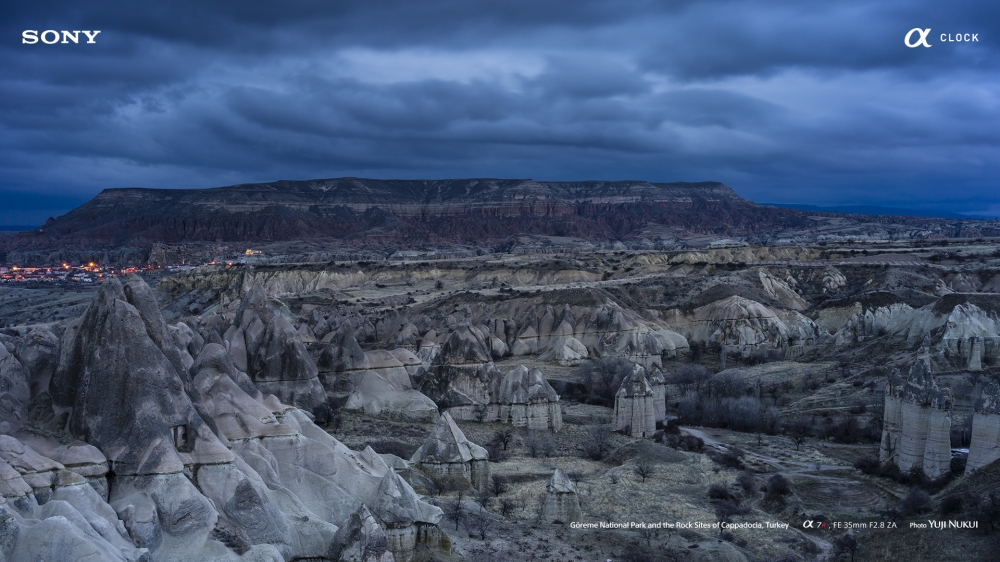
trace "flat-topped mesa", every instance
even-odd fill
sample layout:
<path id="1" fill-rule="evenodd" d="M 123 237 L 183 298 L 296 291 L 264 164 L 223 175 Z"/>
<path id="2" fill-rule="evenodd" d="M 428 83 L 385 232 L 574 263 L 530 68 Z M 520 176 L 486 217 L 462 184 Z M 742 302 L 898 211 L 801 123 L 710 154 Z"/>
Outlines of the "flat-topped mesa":
<path id="1" fill-rule="evenodd" d="M 897 371 L 891 372 L 886 386 L 885 420 L 880 455 L 883 462 L 894 462 L 902 471 L 921 470 L 928 478 L 937 478 L 949 472 L 951 456 L 950 440 L 952 396 L 949 388 L 939 389 L 934 380 L 928 362 L 921 359 L 914 363 L 905 381 L 901 381 Z"/>
<path id="2" fill-rule="evenodd" d="M 546 487 L 546 494 L 543 506 L 543 522 L 552 523 L 567 524 L 582 520 L 582 512 L 576 488 L 572 481 L 561 468 L 557 468 Z"/>
<path id="3" fill-rule="evenodd" d="M 480 446 L 470 442 L 449 414 L 445 412 L 440 418 L 424 443 L 411 457 L 410 462 L 429 474 L 436 477 L 460 478 L 466 480 L 477 490 L 484 490 L 489 481 L 490 471 L 487 451 Z"/>
<path id="4" fill-rule="evenodd" d="M 620 431 L 635 437 L 649 437 L 655 433 L 658 410 L 656 403 L 656 394 L 648 379 L 645 368 L 640 365 L 634 365 L 632 372 L 623 379 L 615 398 L 613 430 Z"/>
<path id="5" fill-rule="evenodd" d="M 759 206 L 738 196 L 732 189 L 716 182 L 686 183 L 654 183 L 643 181 L 540 182 L 527 179 L 384 180 L 357 178 L 338 178 L 237 185 L 212 189 L 107 189 L 85 204 L 31 232 L 2 237 L 0 252 L 57 248 L 102 249 L 107 256 L 109 247 L 150 248 L 157 244 L 236 242 L 246 243 L 309 239 L 346 240 L 370 248 L 411 248 L 433 243 L 449 245 L 476 239 L 482 246 L 529 234 L 565 236 L 594 241 L 618 240 L 623 222 L 632 226 L 627 233 L 636 236 L 648 224 L 726 231 L 736 235 L 753 233 L 768 225 L 806 222 L 801 211 Z"/>
<path id="6" fill-rule="evenodd" d="M 974 405 L 973 425 L 966 470 L 970 472 L 978 469 L 1000 459 L 1000 385 L 995 381 L 984 388 L 979 398 Z"/>

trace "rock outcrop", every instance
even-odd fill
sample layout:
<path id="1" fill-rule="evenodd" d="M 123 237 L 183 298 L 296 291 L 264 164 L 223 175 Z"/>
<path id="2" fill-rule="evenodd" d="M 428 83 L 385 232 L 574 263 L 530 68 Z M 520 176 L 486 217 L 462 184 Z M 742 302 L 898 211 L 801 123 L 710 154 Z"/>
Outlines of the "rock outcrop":
<path id="1" fill-rule="evenodd" d="M 787 350 L 816 343 L 822 336 L 820 329 L 814 322 L 797 311 L 771 308 L 753 300 L 738 296 L 731 296 L 695 309 L 691 314 L 684 314 L 677 310 L 670 311 L 664 318 L 675 329 L 688 335 L 688 339 L 705 344 L 717 344 L 725 346 L 727 353 L 734 353 L 745 357 L 759 351 L 772 350 Z"/>
<path id="2" fill-rule="evenodd" d="M 498 388 L 493 392 L 495 402 L 489 406 L 487 417 L 490 421 L 494 419 L 504 423 L 509 423 L 517 427 L 526 427 L 533 430 L 551 430 L 557 433 L 562 427 L 562 418 L 558 395 L 537 368 L 529 369 L 522 364 L 507 373 L 499 382 Z"/>
<path id="3" fill-rule="evenodd" d="M 26 413 L 26 406 L 31 397 L 27 371 L 19 360 L 7 350 L 4 345 L 0 342 L 0 430 L 8 432 L 18 429 L 24 420 Z"/>
<path id="4" fill-rule="evenodd" d="M 222 561 L 327 558 L 334 550 L 352 560 L 357 534 L 350 524 L 365 505 L 378 505 L 386 520 L 364 517 L 367 537 L 394 530 L 396 542 L 387 541 L 377 560 L 409 560 L 420 543 L 433 552 L 451 548 L 446 535 L 438 526 L 442 510 L 423 502 L 373 451 L 353 452 L 310 421 L 304 412 L 258 390 L 257 382 L 237 365 L 222 339 L 199 341 L 194 331 L 165 324 L 147 285 L 134 276 L 123 284 L 114 278 L 105 280 L 87 311 L 63 332 L 57 364 L 45 394 L 52 396 L 48 413 L 31 421 L 57 431 L 67 430 L 81 441 L 61 443 L 43 429 L 25 428 L 14 437 L 0 434 L 0 491 L 7 502 L 0 505 L 0 518 L 12 534 L 0 546 L 5 559 L 191 560 Z M 247 326 L 266 340 L 266 328 L 253 321 Z"/>
<path id="5" fill-rule="evenodd" d="M 921 470 L 928 478 L 938 478 L 950 470 L 951 451 L 950 447 L 951 409 L 953 401 L 949 388 L 939 389 L 934 381 L 927 361 L 922 359 L 917 361 L 911 368 L 907 378 L 904 382 L 896 369 L 890 373 L 886 388 L 884 423 L 880 454 L 881 463 L 895 463 L 901 471 Z"/>
<path id="6" fill-rule="evenodd" d="M 411 463 L 422 470 L 435 477 L 461 478 L 467 480 L 476 490 L 483 490 L 488 484 L 490 474 L 488 454 L 484 448 L 469 441 L 446 411 L 440 418 L 426 440 L 410 459 Z"/>
<path id="7" fill-rule="evenodd" d="M 368 415 L 420 421 L 435 421 L 438 415 L 438 407 L 434 401 L 413 388 L 411 374 L 419 370 L 421 362 L 414 354 L 405 349 L 363 351 L 348 326 L 343 326 L 323 349 L 317 362 L 320 370 L 320 379 L 325 387 L 328 395 L 345 401 L 344 408 L 351 410 L 359 410 Z"/>
<path id="8" fill-rule="evenodd" d="M 655 432 L 658 412 L 665 410 L 665 405 L 657 407 L 656 403 L 657 395 L 647 377 L 645 368 L 639 365 L 633 365 L 633 371 L 623 379 L 615 397 L 613 424 L 613 431 L 620 431 L 635 437 L 651 437 Z M 660 397 L 662 403 L 662 393 Z"/>
<path id="9" fill-rule="evenodd" d="M 545 379 L 539 369 L 519 366 L 503 376 L 492 361 L 489 339 L 481 330 L 467 323 L 457 325 L 436 356 L 434 364 L 427 371 L 421 371 L 418 377 L 421 391 L 433 398 L 439 407 L 455 418 L 487 422 L 498 421 L 531 428 L 558 431 L 562 428 L 562 418 L 558 395 Z"/>
<path id="10" fill-rule="evenodd" d="M 971 472 L 1000 459 L 1000 386 L 995 381 L 984 388 L 974 407 L 973 425 L 966 470 Z"/>
<path id="11" fill-rule="evenodd" d="M 556 523 L 567 524 L 582 520 L 582 512 L 575 485 L 561 468 L 557 467 L 546 488 L 546 494 L 543 506 L 543 522 L 548 523 Z"/>
<path id="12" fill-rule="evenodd" d="M 261 285 L 255 285 L 241 300 L 232 325 L 225 333 L 235 365 L 248 373 L 261 392 L 275 395 L 283 402 L 309 409 L 326 400 L 326 394 L 319 380 L 317 367 L 309 355 L 298 333 L 284 316 L 274 309 Z"/>

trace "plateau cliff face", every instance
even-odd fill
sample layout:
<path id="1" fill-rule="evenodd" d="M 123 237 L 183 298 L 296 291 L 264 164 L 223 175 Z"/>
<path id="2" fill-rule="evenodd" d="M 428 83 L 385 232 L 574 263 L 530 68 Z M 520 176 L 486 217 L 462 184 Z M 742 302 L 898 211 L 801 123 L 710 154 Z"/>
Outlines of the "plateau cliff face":
<path id="1" fill-rule="evenodd" d="M 628 236 L 646 226 L 656 224 L 713 233 L 750 234 L 776 226 L 794 226 L 805 222 L 803 212 L 759 206 L 738 196 L 733 190 L 718 182 L 684 183 L 653 183 L 642 181 L 537 182 L 532 180 L 488 179 L 439 180 L 381 180 L 343 178 L 307 181 L 283 181 L 205 189 L 107 189 L 87 203 L 31 232 L 3 238 L 1 251 L 30 251 L 56 248 L 103 249 L 118 247 L 150 248 L 157 243 L 209 242 L 253 242 L 327 238 L 362 241 L 369 247 L 473 242 L 478 245 L 501 243 L 506 237 L 528 234 L 570 236 L 588 240 L 613 240 Z"/>

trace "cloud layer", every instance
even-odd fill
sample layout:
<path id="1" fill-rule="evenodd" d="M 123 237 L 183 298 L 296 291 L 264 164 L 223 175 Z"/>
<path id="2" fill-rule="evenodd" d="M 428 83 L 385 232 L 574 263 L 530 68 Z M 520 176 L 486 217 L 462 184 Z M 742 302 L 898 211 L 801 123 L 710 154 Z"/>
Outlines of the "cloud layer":
<path id="1" fill-rule="evenodd" d="M 997 73 L 1000 6 L 988 3 L 882 2 L 621 2 L 602 0 L 572 2 L 315 2 L 46 3 L 10 6 L 0 26 L 0 196 L 5 198 L 0 223 L 38 222 L 110 186 L 203 187 L 245 182 L 344 176 L 431 178 L 479 176 L 578 179 L 720 180 L 753 200 L 820 204 L 874 204 L 1000 214 L 1000 77 Z M 23 29 L 101 29 L 96 45 L 22 45 Z M 911 27 L 931 27 L 932 48 L 907 49 L 902 38 Z M 940 43 L 940 33 L 979 33 L 977 43 Z"/>

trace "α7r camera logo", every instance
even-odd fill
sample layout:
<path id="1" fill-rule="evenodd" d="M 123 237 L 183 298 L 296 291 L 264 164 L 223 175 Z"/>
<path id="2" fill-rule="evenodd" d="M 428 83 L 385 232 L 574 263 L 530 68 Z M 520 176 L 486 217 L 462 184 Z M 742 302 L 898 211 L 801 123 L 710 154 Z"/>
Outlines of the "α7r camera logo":
<path id="1" fill-rule="evenodd" d="M 99 30 L 74 30 L 70 31 L 64 30 L 59 31 L 50 29 L 39 32 L 38 30 L 24 30 L 22 33 L 22 44 L 34 45 L 40 42 L 47 45 L 52 45 L 57 43 L 66 44 L 70 43 L 79 44 L 81 39 L 85 39 L 85 44 L 95 44 L 97 36 L 102 32 Z M 85 37 L 80 37 L 81 32 Z"/>

